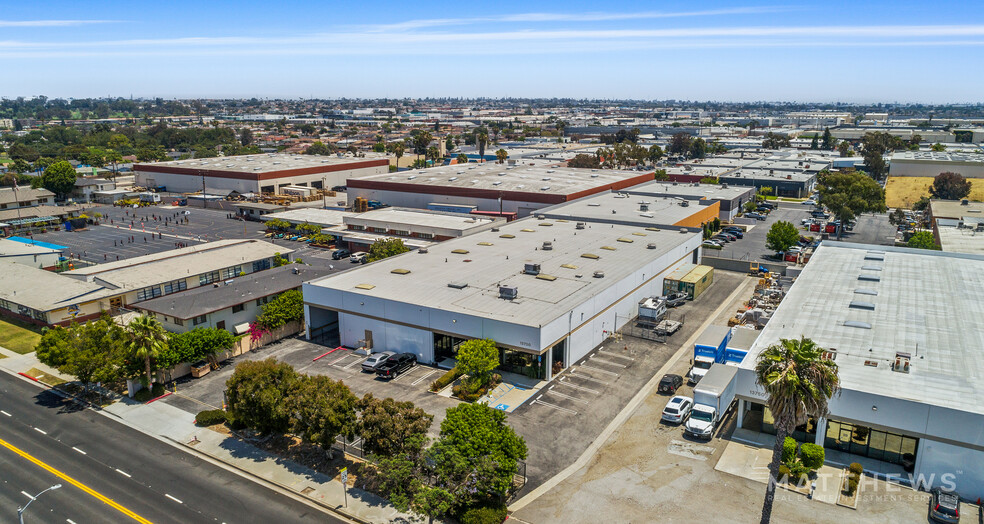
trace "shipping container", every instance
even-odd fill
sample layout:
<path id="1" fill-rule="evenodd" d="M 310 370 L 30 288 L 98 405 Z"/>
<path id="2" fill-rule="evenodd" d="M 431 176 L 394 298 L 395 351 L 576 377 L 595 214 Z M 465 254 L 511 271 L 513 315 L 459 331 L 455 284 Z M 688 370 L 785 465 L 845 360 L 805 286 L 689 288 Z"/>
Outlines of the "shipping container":
<path id="1" fill-rule="evenodd" d="M 687 292 L 691 300 L 695 299 L 701 295 L 713 282 L 713 267 L 704 265 L 699 265 L 684 277 L 681 281 L 684 288 L 680 290 Z"/>
<path id="2" fill-rule="evenodd" d="M 674 292 L 683 291 L 680 287 L 683 278 L 697 267 L 697 264 L 692 263 L 684 264 L 664 278 L 662 295 L 666 296 Z"/>

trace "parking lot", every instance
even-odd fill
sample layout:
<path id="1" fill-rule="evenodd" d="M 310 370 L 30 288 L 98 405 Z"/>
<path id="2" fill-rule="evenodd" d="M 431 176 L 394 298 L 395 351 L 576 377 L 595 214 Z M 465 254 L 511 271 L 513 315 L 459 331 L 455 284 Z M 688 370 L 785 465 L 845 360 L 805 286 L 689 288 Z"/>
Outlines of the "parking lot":
<path id="1" fill-rule="evenodd" d="M 775 261 L 774 257 L 775 253 L 766 247 L 766 237 L 770 228 L 776 221 L 783 220 L 792 223 L 800 229 L 802 219 L 808 218 L 814 206 L 797 203 L 778 202 L 778 208 L 768 214 L 765 221 L 756 220 L 755 225 L 749 228 L 741 239 L 725 244 L 721 250 L 706 250 L 705 253 L 709 256 L 764 262 Z M 803 231 L 804 236 L 809 232 Z"/>

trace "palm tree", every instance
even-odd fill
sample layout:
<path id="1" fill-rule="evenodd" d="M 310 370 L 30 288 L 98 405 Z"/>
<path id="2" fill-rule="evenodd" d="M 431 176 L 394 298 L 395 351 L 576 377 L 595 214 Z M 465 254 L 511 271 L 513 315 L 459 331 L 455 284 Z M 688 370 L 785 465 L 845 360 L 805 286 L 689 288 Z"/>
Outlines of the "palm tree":
<path id="1" fill-rule="evenodd" d="M 484 128 L 480 128 L 479 132 L 476 135 L 476 144 L 478 147 L 480 159 L 479 162 L 484 162 L 484 155 L 486 147 L 489 142 L 489 138 L 488 134 Z"/>
<path id="2" fill-rule="evenodd" d="M 828 416 L 828 400 L 839 391 L 838 367 L 833 361 L 823 358 L 824 349 L 808 338 L 800 339 L 783 339 L 767 348 L 759 355 L 755 370 L 757 381 L 765 390 L 768 395 L 767 403 L 775 421 L 776 437 L 772 459 L 769 466 L 770 477 L 762 510 L 761 523 L 766 524 L 770 522 L 776 484 L 785 439 L 794 428 L 807 422 L 809 418 L 819 419 Z"/>
<path id="3" fill-rule="evenodd" d="M 505 162 L 505 161 L 508 157 L 508 153 L 505 149 L 500 149 L 495 152 L 497 159 L 498 163 L 501 164 Z"/>
<path id="4" fill-rule="evenodd" d="M 167 339 L 165 330 L 156 318 L 144 315 L 134 319 L 127 327 L 130 338 L 128 347 L 130 354 L 133 358 L 145 360 L 147 387 L 150 387 L 153 381 L 152 377 L 151 360 L 158 357 L 160 351 L 166 347 Z"/>

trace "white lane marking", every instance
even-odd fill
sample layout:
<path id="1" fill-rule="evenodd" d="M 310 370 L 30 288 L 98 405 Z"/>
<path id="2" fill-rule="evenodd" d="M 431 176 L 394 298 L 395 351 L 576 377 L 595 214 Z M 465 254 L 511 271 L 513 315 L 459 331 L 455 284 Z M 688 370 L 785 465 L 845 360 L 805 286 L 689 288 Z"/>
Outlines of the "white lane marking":
<path id="1" fill-rule="evenodd" d="M 180 504 L 184 504 L 183 503 L 181 500 L 174 497 L 168 494 L 165 494 L 165 497 L 169 498 L 175 501 Z"/>
<path id="2" fill-rule="evenodd" d="M 28 498 L 33 500 L 34 498 L 33 496 L 28 493 L 24 491 L 21 491 L 21 493 L 28 497 Z"/>
<path id="3" fill-rule="evenodd" d="M 582 373 L 580 374 L 571 371 L 570 376 L 581 380 L 585 380 L 606 385 L 610 384 L 610 382 L 598 379 L 598 378 L 587 375 Z"/>
<path id="4" fill-rule="evenodd" d="M 70 519 L 66 519 L 66 522 L 70 524 L 76 524 L 75 522 Z"/>
<path id="5" fill-rule="evenodd" d="M 585 404 L 589 403 L 587 400 L 581 399 L 568 395 L 555 391 L 553 391 L 554 385 L 549 388 L 548 394 L 556 395 L 557 396 L 568 399 L 575 402 L 579 402 Z"/>
<path id="6" fill-rule="evenodd" d="M 416 385 L 423 381 L 432 375 L 438 372 L 438 370 L 434 369 L 436 370 L 432 370 L 411 383 L 411 385 Z"/>
<path id="7" fill-rule="evenodd" d="M 600 394 L 600 392 L 596 390 L 578 385 L 571 382 L 569 380 L 562 380 L 558 381 L 558 385 L 567 386 L 578 390 L 583 391 L 589 392 L 595 394 Z"/>
<path id="8" fill-rule="evenodd" d="M 636 359 L 625 355 L 618 354 L 613 351 L 600 351 L 595 354 L 600 354 L 606 357 L 615 357 L 619 358 L 626 359 L 633 361 Z"/>
<path id="9" fill-rule="evenodd" d="M 343 367 L 342 369 L 349 369 L 355 366 L 360 364 L 365 361 L 368 360 L 368 357 L 364 357 L 366 358 L 359 359 Z"/>
<path id="10" fill-rule="evenodd" d="M 11 414 L 10 414 L 5 411 L 0 410 L 0 414 L 1 413 L 6 416 L 11 417 Z"/>
<path id="11" fill-rule="evenodd" d="M 330 362 L 329 361 L 329 365 L 333 365 L 350 356 L 350 354 L 345 354 L 340 357 Z"/>
<path id="12" fill-rule="evenodd" d="M 36 427 L 32 428 L 39 432 L 46 435 L 48 434 L 43 430 L 40 429 Z"/>
<path id="13" fill-rule="evenodd" d="M 602 364 L 624 368 L 626 367 L 626 365 L 617 363 L 610 361 L 602 359 L 595 359 L 595 355 L 590 356 L 591 362 L 597 362 Z"/>
<path id="14" fill-rule="evenodd" d="M 84 451 L 76 447 L 71 448 L 81 454 L 85 455 L 88 454 Z"/>
<path id="15" fill-rule="evenodd" d="M 582 363 L 580 367 L 588 370 L 595 371 L 609 375 L 617 378 L 620 374 L 598 367 L 594 366 L 590 366 Z"/>
<path id="16" fill-rule="evenodd" d="M 117 468 L 116 467 L 115 471 L 129 478 L 132 478 L 131 475 Z"/>
<path id="17" fill-rule="evenodd" d="M 540 400 L 540 396 L 530 404 L 537 404 L 546 406 L 551 408 L 569 413 L 576 415 L 579 412 L 566 408 Z"/>

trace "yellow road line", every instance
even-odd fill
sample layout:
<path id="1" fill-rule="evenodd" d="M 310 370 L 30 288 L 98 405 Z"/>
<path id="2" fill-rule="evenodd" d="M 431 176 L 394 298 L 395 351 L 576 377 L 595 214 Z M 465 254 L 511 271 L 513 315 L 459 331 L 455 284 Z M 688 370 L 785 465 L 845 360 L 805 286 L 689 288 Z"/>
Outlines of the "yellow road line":
<path id="1" fill-rule="evenodd" d="M 54 475 L 78 488 L 97 499 L 142 524 L 151 524 L 151 522 L 103 495 L 76 480 L 5 441 L 0 438 L 0 445 L 8 449 Z"/>

